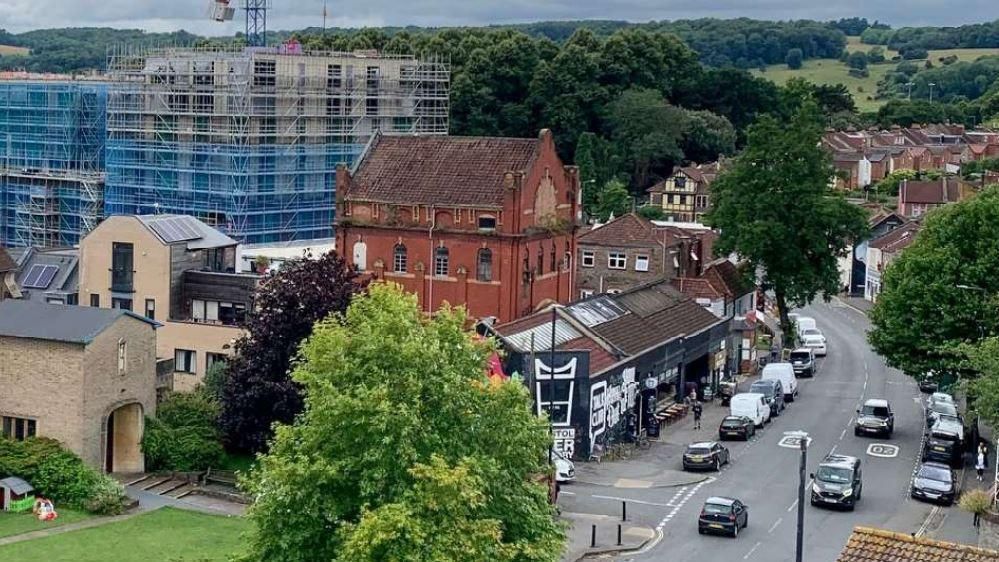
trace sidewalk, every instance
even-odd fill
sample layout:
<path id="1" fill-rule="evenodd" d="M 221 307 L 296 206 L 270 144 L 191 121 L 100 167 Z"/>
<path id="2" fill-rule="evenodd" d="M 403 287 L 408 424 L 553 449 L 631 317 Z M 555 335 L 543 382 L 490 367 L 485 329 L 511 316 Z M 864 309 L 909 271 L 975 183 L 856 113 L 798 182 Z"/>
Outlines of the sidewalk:
<path id="1" fill-rule="evenodd" d="M 836 297 L 833 297 L 837 299 L 847 306 L 856 310 L 864 314 L 868 314 L 873 307 L 875 303 L 868 301 L 861 297 L 853 297 L 844 295 L 840 295 Z"/>
<path id="2" fill-rule="evenodd" d="M 571 526 L 567 531 L 567 546 L 562 558 L 566 562 L 575 562 L 581 558 L 617 552 L 637 550 L 655 536 L 655 530 L 650 527 L 629 522 L 623 522 L 617 516 L 598 515 L 563 512 L 561 517 Z M 593 528 L 596 525 L 596 546 L 591 548 Z M 621 527 L 621 544 L 617 545 L 617 532 L 619 523 Z"/>
<path id="3" fill-rule="evenodd" d="M 182 499 L 178 499 L 143 490 L 138 486 L 126 486 L 126 492 L 128 496 L 139 501 L 139 510 L 150 510 L 164 506 L 168 506 L 191 511 L 197 511 L 213 515 L 240 516 L 244 515 L 248 506 L 204 496 L 193 494 Z"/>

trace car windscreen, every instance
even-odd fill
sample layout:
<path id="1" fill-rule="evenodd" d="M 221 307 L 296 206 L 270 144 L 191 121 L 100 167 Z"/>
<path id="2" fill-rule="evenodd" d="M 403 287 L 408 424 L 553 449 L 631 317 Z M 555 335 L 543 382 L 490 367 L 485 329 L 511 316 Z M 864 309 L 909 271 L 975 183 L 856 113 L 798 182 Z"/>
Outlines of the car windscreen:
<path id="1" fill-rule="evenodd" d="M 805 336 L 821 336 L 821 332 L 817 329 L 812 328 L 803 330 L 802 335 Z"/>
<path id="2" fill-rule="evenodd" d="M 817 336 L 806 336 L 804 339 L 804 345 L 809 347 L 814 346 L 820 346 L 824 344 L 821 338 Z"/>
<path id="3" fill-rule="evenodd" d="M 731 513 L 732 509 L 730 505 L 725 505 L 710 503 L 705 503 L 703 511 L 708 514 L 727 514 Z"/>
<path id="4" fill-rule="evenodd" d="M 710 449 L 701 447 L 689 447 L 686 452 L 690 455 L 706 455 L 710 454 Z"/>
<path id="5" fill-rule="evenodd" d="M 931 439 L 939 441 L 954 442 L 959 442 L 959 436 L 950 433 L 937 431 L 933 431 L 930 436 Z"/>
<path id="6" fill-rule="evenodd" d="M 953 404 L 948 403 L 944 402 L 936 402 L 931 407 L 932 412 L 939 414 L 943 414 L 953 416 L 957 416 L 957 411 Z"/>
<path id="7" fill-rule="evenodd" d="M 724 427 L 741 427 L 744 423 L 742 419 L 736 418 L 727 418 L 723 420 L 722 425 Z"/>
<path id="8" fill-rule="evenodd" d="M 839 483 L 847 483 L 851 481 L 852 475 L 852 470 L 848 468 L 828 466 L 820 466 L 816 474 L 815 478 L 824 482 Z"/>
<path id="9" fill-rule="evenodd" d="M 793 361 L 806 361 L 810 359 L 810 354 L 807 352 L 792 352 L 790 355 L 790 359 Z"/>
<path id="10" fill-rule="evenodd" d="M 949 471 L 944 468 L 924 465 L 920 467 L 916 476 L 918 478 L 922 478 L 936 481 L 947 482 L 951 482 L 951 476 Z"/>
<path id="11" fill-rule="evenodd" d="M 889 411 L 887 407 L 864 405 L 861 411 L 861 414 L 867 416 L 884 417 L 888 417 Z"/>
<path id="12" fill-rule="evenodd" d="M 767 398 L 771 398 L 774 394 L 773 385 L 765 384 L 753 383 L 750 388 L 750 392 L 764 394 Z"/>

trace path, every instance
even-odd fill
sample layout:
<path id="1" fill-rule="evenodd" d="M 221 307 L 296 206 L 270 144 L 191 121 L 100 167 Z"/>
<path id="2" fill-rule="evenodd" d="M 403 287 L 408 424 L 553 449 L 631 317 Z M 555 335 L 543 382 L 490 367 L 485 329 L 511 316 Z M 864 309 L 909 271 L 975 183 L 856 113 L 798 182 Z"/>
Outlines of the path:
<path id="1" fill-rule="evenodd" d="M 41 538 L 72 531 L 100 526 L 129 519 L 146 511 L 140 508 L 121 515 L 106 517 L 97 517 L 60 526 L 23 533 L 6 537 L 0 538 L 0 546 L 30 540 Z"/>

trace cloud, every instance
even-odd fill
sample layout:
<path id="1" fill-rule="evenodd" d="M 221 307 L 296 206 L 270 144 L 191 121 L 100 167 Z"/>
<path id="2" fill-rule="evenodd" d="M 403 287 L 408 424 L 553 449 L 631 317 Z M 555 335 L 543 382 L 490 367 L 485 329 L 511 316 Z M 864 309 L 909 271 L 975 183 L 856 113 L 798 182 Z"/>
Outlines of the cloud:
<path id="1" fill-rule="evenodd" d="M 820 2 L 816 0 L 645 0 L 379 0 L 328 0 L 328 25 L 351 27 L 391 25 L 443 26 L 525 22 L 542 20 L 603 19 L 638 21 L 708 17 L 728 18 L 745 17 L 764 19 L 814 19 L 823 20 L 860 16 L 897 25 L 953 25 L 999 19 L 999 3 L 994 0 L 905 0 L 838 0 L 834 2 Z M 100 26 L 167 31 L 182 29 L 206 35 L 229 35 L 241 29 L 241 19 L 219 25 L 208 18 L 210 0 L 1 0 L 0 5 L 0 24 L 13 33 L 38 28 Z M 273 5 L 268 15 L 268 28 L 288 30 L 322 25 L 323 0 L 272 0 Z M 231 0 L 237 4 L 244 0 Z"/>

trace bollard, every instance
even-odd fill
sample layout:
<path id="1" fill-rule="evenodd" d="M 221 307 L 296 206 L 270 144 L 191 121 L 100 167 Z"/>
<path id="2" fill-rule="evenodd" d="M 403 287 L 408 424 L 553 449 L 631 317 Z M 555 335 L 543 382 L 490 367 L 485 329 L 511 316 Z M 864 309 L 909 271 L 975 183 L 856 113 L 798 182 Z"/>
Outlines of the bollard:
<path id="1" fill-rule="evenodd" d="M 594 523 L 591 527 L 591 548 L 596 547 L 596 526 Z"/>
<path id="2" fill-rule="evenodd" d="M 617 524 L 617 546 L 621 546 L 622 544 L 622 528 L 621 524 Z"/>
<path id="3" fill-rule="evenodd" d="M 622 521 L 626 521 L 627 519 L 627 505 L 626 501 L 622 501 Z"/>

